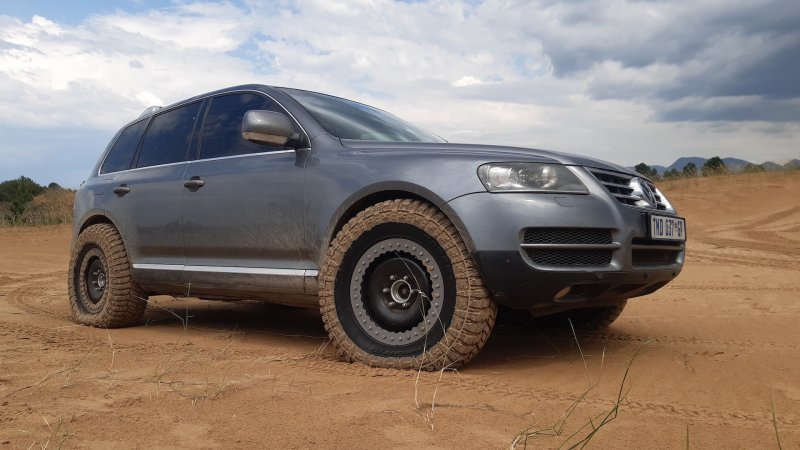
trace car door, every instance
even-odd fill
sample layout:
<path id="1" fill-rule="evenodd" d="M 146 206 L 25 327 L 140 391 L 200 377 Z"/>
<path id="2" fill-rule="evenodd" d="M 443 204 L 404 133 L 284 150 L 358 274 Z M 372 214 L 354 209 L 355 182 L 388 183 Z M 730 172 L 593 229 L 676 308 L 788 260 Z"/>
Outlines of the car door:
<path id="1" fill-rule="evenodd" d="M 152 118 L 143 138 L 132 168 L 123 175 L 114 189 L 116 197 L 111 213 L 118 222 L 131 260 L 135 278 L 141 282 L 171 282 L 180 283 L 182 270 L 186 260 L 183 237 L 181 206 L 183 186 L 182 181 L 187 164 L 187 158 L 195 133 L 195 125 L 200 114 L 202 102 L 197 101 L 159 113 Z"/>
<path id="2" fill-rule="evenodd" d="M 278 286 L 289 277 L 301 277 L 289 281 L 290 290 L 302 289 L 302 275 L 309 264 L 304 259 L 303 202 L 303 168 L 294 149 L 289 147 L 278 148 L 252 143 L 242 137 L 242 119 L 247 110 L 268 110 L 286 113 L 272 99 L 256 92 L 238 92 L 213 97 L 210 101 L 201 135 L 197 160 L 190 161 L 184 176 L 183 209 L 183 227 L 187 261 L 183 279 L 194 286 L 213 285 L 255 286 L 264 283 L 266 288 Z"/>

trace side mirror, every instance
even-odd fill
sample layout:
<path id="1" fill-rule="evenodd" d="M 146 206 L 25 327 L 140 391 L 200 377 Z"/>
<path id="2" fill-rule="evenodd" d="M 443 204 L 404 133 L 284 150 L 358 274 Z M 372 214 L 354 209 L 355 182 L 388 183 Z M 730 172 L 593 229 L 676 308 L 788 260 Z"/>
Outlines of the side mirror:
<path id="1" fill-rule="evenodd" d="M 250 110 L 245 113 L 242 124 L 242 137 L 247 140 L 255 143 L 277 147 L 284 146 L 289 139 L 294 135 L 294 129 L 291 122 L 284 114 L 276 112 L 263 110 Z"/>

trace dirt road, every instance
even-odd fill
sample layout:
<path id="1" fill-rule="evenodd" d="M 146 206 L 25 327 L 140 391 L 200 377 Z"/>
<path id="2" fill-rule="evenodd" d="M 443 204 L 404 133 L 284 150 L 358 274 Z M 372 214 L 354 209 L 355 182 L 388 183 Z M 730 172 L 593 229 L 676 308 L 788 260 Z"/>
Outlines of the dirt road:
<path id="1" fill-rule="evenodd" d="M 576 335 L 560 330 L 529 326 L 499 326 L 478 358 L 458 372 L 422 373 L 375 369 L 338 362 L 328 347 L 318 313 L 246 302 L 228 303 L 153 297 L 143 327 L 107 331 L 74 325 L 69 318 L 65 281 L 69 242 L 69 227 L 0 229 L 0 448 L 283 448 L 508 448 L 519 434 L 528 430 L 527 448 L 553 448 L 582 440 L 609 414 L 618 413 L 590 439 L 592 448 L 686 448 L 687 439 L 691 448 L 777 448 L 778 436 L 784 448 L 800 448 L 800 173 L 772 175 L 758 174 L 666 183 L 665 190 L 689 223 L 687 267 L 674 283 L 652 295 L 631 301 L 620 319 L 607 332 Z M 520 449 L 527 443 L 522 435 L 516 441 Z M 623 399 L 615 409 L 621 386 Z"/>

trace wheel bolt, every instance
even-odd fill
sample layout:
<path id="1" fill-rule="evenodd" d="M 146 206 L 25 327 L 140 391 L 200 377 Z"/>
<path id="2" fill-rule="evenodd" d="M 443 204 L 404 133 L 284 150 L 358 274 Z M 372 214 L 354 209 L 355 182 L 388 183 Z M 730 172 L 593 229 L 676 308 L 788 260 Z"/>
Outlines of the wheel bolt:
<path id="1" fill-rule="evenodd" d="M 394 275 L 390 275 L 389 279 L 392 281 L 396 280 L 397 277 Z"/>
<path id="2" fill-rule="evenodd" d="M 381 291 L 384 293 L 389 293 L 390 291 L 390 289 L 389 288 L 385 288 Z"/>

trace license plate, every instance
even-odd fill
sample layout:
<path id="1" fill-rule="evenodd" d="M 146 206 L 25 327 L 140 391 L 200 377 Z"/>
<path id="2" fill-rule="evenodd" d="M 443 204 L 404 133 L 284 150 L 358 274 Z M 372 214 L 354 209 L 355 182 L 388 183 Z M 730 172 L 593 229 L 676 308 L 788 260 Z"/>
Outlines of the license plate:
<path id="1" fill-rule="evenodd" d="M 686 241 L 686 234 L 685 219 L 675 217 L 654 215 L 650 215 L 649 220 L 650 239 L 659 240 Z"/>

